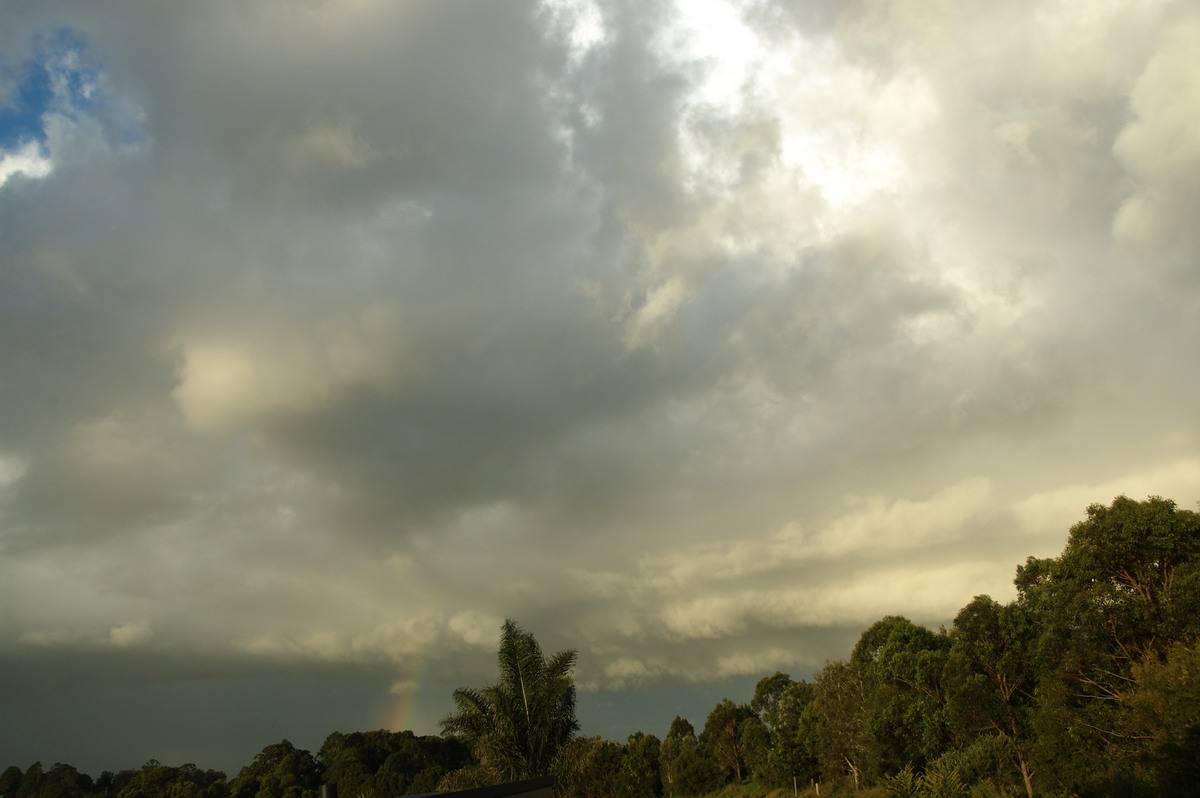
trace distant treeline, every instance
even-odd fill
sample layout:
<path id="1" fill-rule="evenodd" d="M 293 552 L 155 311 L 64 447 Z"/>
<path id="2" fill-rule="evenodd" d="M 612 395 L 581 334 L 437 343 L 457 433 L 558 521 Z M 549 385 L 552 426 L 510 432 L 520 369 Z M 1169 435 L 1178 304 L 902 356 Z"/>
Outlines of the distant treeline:
<path id="1" fill-rule="evenodd" d="M 47 770 L 38 762 L 23 771 L 14 765 L 0 774 L 0 795 L 4 798 L 82 798 L 89 796 L 120 798 L 315 798 L 320 784 L 337 783 L 340 797 L 353 798 L 360 796 L 394 796 L 435 791 L 446 773 L 468 766 L 471 758 L 466 746 L 454 739 L 435 736 L 417 736 L 410 732 L 374 731 L 330 734 L 316 755 L 285 740 L 266 747 L 230 781 L 224 772 L 198 769 L 193 763 L 172 768 L 153 759 L 139 770 L 105 771 L 96 780 L 69 765 L 57 764 Z"/>
<path id="2" fill-rule="evenodd" d="M 747 704 L 724 699 L 710 711 L 699 734 L 689 721 L 676 716 L 665 739 L 638 732 L 623 742 L 576 736 L 559 749 L 553 761 L 557 796 L 641 798 L 723 795 L 885 795 L 950 798 L 996 798 L 1000 796 L 1194 796 L 1200 784 L 1200 515 L 1155 496 L 1141 502 L 1119 496 L 1110 506 L 1094 505 L 1073 529 L 1059 558 L 1030 558 L 1016 570 L 1017 598 L 1006 605 L 979 595 L 958 613 L 951 628 L 932 631 L 898 616 L 884 617 L 865 630 L 846 660 L 829 661 L 810 683 L 779 672 L 761 679 Z M 284 741 L 266 748 L 231 781 L 219 772 L 149 763 L 139 771 L 106 772 L 96 781 L 66 765 L 11 767 L 0 776 L 1 798 L 78 797 L 311 798 L 321 783 L 337 783 L 341 798 L 380 798 L 452 788 L 477 760 L 459 739 L 382 731 L 331 735 L 315 756 Z"/>

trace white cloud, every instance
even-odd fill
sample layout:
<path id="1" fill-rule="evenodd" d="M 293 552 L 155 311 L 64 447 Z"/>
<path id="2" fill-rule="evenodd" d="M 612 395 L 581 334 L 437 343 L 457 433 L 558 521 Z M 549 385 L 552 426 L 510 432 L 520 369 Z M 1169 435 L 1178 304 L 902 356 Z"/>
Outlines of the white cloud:
<path id="1" fill-rule="evenodd" d="M 172 394 L 190 427 L 202 431 L 221 431 L 278 417 L 301 416 L 326 408 L 344 392 L 353 389 L 382 390 L 390 387 L 403 364 L 399 362 L 402 339 L 392 310 L 373 306 L 364 310 L 358 318 L 315 325 L 315 329 L 290 329 L 263 336 L 251 334 L 241 340 L 202 337 L 185 339 L 178 347 L 181 354 L 177 386 Z"/>
<path id="2" fill-rule="evenodd" d="M 1178 20 L 1164 32 L 1159 47 L 1138 79 L 1130 98 L 1131 109 L 1135 117 L 1122 131 L 1113 146 L 1116 155 L 1138 182 L 1137 190 L 1123 202 L 1113 221 L 1113 234 L 1120 241 L 1147 245 L 1175 233 L 1190 234 L 1200 196 L 1200 94 L 1200 78 L 1192 67 L 1200 57 L 1200 19 L 1193 16 Z"/>
<path id="3" fill-rule="evenodd" d="M 504 620 L 492 614 L 476 610 L 466 610 L 456 613 L 447 620 L 447 629 L 469 646 L 478 647 L 494 646 L 498 638 L 498 632 Z"/>
<path id="4" fill-rule="evenodd" d="M 28 178 L 36 179 L 45 177 L 51 173 L 53 166 L 51 159 L 43 154 L 40 145 L 34 141 L 30 141 L 13 151 L 0 153 L 0 188 L 14 175 L 23 175 Z"/>
<path id="5" fill-rule="evenodd" d="M 14 455 L 0 454 L 0 491 L 6 490 L 19 481 L 26 472 L 27 468 L 27 464 L 20 458 Z"/>
<path id="6" fill-rule="evenodd" d="M 127 648 L 144 645 L 150 641 L 154 635 L 151 625 L 146 619 L 131 621 L 110 628 L 108 634 L 108 642 L 113 646 L 119 648 Z"/>

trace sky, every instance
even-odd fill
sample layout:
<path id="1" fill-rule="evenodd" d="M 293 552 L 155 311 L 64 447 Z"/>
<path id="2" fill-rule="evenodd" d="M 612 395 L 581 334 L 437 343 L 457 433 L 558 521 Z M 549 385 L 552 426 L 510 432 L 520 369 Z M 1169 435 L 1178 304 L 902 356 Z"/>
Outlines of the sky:
<path id="1" fill-rule="evenodd" d="M 0 718 L 0 765 L 66 762 L 93 774 L 159 761 L 235 771 L 283 737 L 315 752 L 328 733 L 386 728 L 436 734 L 454 688 L 492 682 L 500 623 L 513 617 L 550 651 L 577 648 L 581 731 L 619 740 L 638 729 L 662 736 L 677 713 L 699 727 L 719 698 L 749 701 L 756 680 L 777 670 L 808 679 L 877 619 L 895 613 L 937 629 L 978 593 L 1009 600 L 1015 568 L 1029 556 L 1056 556 L 1090 503 L 1160 494 L 1191 510 L 1200 498 L 1200 227 L 1200 5 L 1166 0 L 749 0 L 659 0 L 74 2 L 6 0 L 0 5 Z"/>

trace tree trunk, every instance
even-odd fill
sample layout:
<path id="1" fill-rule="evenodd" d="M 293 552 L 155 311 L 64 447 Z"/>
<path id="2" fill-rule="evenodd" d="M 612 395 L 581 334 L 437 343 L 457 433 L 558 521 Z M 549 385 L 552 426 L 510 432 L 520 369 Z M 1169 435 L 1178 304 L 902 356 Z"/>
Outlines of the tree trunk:
<path id="1" fill-rule="evenodd" d="M 1020 768 L 1027 793 L 1028 798 L 1034 798 L 1034 793 L 1032 785 L 1032 775 L 1027 761 L 1023 753 L 1018 753 Z"/>

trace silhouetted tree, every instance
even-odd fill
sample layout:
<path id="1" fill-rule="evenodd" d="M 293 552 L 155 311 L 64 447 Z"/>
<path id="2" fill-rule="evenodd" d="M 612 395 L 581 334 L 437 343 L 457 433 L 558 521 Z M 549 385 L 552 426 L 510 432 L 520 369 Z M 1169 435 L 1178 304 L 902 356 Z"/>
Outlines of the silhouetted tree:
<path id="1" fill-rule="evenodd" d="M 575 712 L 576 690 L 571 672 L 576 660 L 575 650 L 563 650 L 546 659 L 533 635 L 523 630 L 511 619 L 503 624 L 498 655 L 499 681 L 482 689 L 459 688 L 452 695 L 458 711 L 441 721 L 443 731 L 466 742 L 483 767 L 493 772 L 502 780 L 515 780 L 548 774 L 555 756 L 578 728 Z"/>

